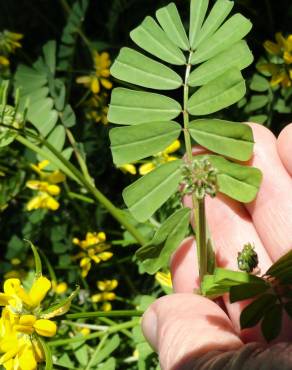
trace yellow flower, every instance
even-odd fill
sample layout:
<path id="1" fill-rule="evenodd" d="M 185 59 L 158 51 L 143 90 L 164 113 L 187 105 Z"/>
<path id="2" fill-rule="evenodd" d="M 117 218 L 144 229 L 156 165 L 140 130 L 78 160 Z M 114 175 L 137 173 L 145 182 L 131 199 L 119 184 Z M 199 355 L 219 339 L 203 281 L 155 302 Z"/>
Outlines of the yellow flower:
<path id="1" fill-rule="evenodd" d="M 93 94 L 84 104 L 85 111 L 85 115 L 87 119 L 94 121 L 97 123 L 102 123 L 103 125 L 107 125 L 108 123 L 108 95 L 105 93 L 104 93 L 97 95 L 98 94 Z"/>
<path id="2" fill-rule="evenodd" d="M 7 30 L 2 31 L 4 32 L 0 32 L 0 53 L 3 54 L 7 55 L 13 53 L 14 53 L 17 48 L 21 48 L 21 44 L 19 41 L 23 38 L 23 34 L 11 32 Z"/>
<path id="3" fill-rule="evenodd" d="M 7 57 L 3 56 L 0 55 L 0 66 L 4 67 L 8 67 L 10 63 L 9 59 Z"/>
<path id="4" fill-rule="evenodd" d="M 97 303 L 103 302 L 102 303 L 101 310 L 106 311 L 110 311 L 112 308 L 112 304 L 108 301 L 112 301 L 116 299 L 116 295 L 113 291 L 118 285 L 118 281 L 115 279 L 111 280 L 107 280 L 99 281 L 97 283 L 97 287 L 101 293 L 94 294 L 91 298 L 92 302 Z"/>
<path id="5" fill-rule="evenodd" d="M 155 274 L 155 278 L 160 285 L 163 286 L 170 288 L 174 287 L 172 285 L 171 275 L 170 272 L 165 273 L 163 272 L 158 272 Z"/>
<path id="6" fill-rule="evenodd" d="M 65 293 L 67 291 L 68 287 L 67 283 L 66 282 L 62 282 L 58 283 L 56 281 L 52 281 L 52 289 L 56 294 L 61 295 Z"/>
<path id="7" fill-rule="evenodd" d="M 180 147 L 180 142 L 179 140 L 175 140 L 172 144 L 168 146 L 165 150 L 155 155 L 152 160 L 143 164 L 139 167 L 139 173 L 140 175 L 144 175 L 150 172 L 156 168 L 160 164 L 175 160 L 177 159 L 177 157 L 169 155 L 169 154 L 173 153 L 179 149 Z"/>
<path id="8" fill-rule="evenodd" d="M 98 94 L 100 91 L 100 85 L 101 85 L 108 90 L 112 88 L 112 84 L 109 80 L 110 72 L 109 68 L 111 64 L 111 59 L 110 61 L 109 53 L 103 51 L 100 55 L 98 52 L 94 52 L 93 59 L 95 71 L 89 75 L 85 76 L 81 76 L 76 79 L 76 82 L 82 84 L 91 90 L 93 94 Z"/>
<path id="9" fill-rule="evenodd" d="M 264 42 L 264 47 L 271 56 L 269 62 L 258 65 L 258 70 L 262 72 L 268 72 L 271 76 L 271 86 L 275 86 L 280 85 L 285 88 L 292 86 L 292 68 L 289 66 L 292 62 L 292 34 L 285 39 L 281 33 L 276 33 L 275 38 L 276 42 L 268 40 Z M 273 61 L 276 56 L 278 58 L 276 62 Z"/>
<path id="10" fill-rule="evenodd" d="M 112 247 L 105 243 L 106 239 L 106 236 L 104 232 L 95 233 L 87 232 L 85 240 L 80 241 L 78 238 L 73 238 L 73 244 L 77 245 L 83 250 L 73 257 L 76 259 L 80 259 L 81 275 L 84 277 L 86 277 L 92 266 L 92 261 L 97 264 L 103 261 L 106 261 L 112 257 L 114 253 L 107 251 Z"/>
<path id="11" fill-rule="evenodd" d="M 43 171 L 49 164 L 49 160 L 45 160 L 35 165 L 36 164 L 31 165 L 32 169 L 40 176 L 40 180 L 30 180 L 26 182 L 26 186 L 31 189 L 37 191 L 37 194 L 27 203 L 26 208 L 29 211 L 42 208 L 49 209 L 54 211 L 58 209 L 60 205 L 58 201 L 53 197 L 60 194 L 61 189 L 57 184 L 65 181 L 65 176 L 60 171 L 56 171 L 50 172 Z"/>
<path id="12" fill-rule="evenodd" d="M 123 165 L 119 167 L 118 167 L 121 171 L 125 173 L 129 173 L 133 175 L 135 175 L 137 173 L 136 168 L 134 164 L 127 164 Z"/>

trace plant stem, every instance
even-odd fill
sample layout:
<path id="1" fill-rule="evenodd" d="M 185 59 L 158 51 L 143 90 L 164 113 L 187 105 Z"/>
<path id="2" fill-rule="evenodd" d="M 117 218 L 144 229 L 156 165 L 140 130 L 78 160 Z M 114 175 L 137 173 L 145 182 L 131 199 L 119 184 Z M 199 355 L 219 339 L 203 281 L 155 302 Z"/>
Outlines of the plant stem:
<path id="1" fill-rule="evenodd" d="M 87 318 L 94 317 L 133 317 L 135 316 L 139 317 L 143 315 L 144 311 L 138 310 L 113 310 L 111 311 L 105 312 L 101 311 L 97 312 L 87 312 L 68 314 L 67 313 L 66 318 L 71 319 Z"/>
<path id="2" fill-rule="evenodd" d="M 140 245 L 144 245 L 146 242 L 144 238 L 140 233 L 123 215 L 122 211 L 114 206 L 112 202 L 99 191 L 92 182 L 89 182 L 83 175 L 72 163 L 62 156 L 48 141 L 41 137 L 29 133 L 29 135 L 40 142 L 49 149 L 49 152 L 42 149 L 24 137 L 19 134 L 15 139 L 30 149 L 41 155 L 42 157 L 46 158 L 56 165 L 62 171 L 69 177 L 74 180 L 78 183 L 83 185 L 94 197 L 97 201 L 101 203 L 108 211 L 120 224 L 126 228 L 137 241 Z"/>
<path id="3" fill-rule="evenodd" d="M 56 347 L 63 346 L 68 344 L 81 342 L 101 337 L 121 331 L 124 329 L 127 329 L 132 328 L 139 324 L 139 320 L 136 319 L 134 320 L 129 321 L 109 327 L 106 331 L 90 334 L 84 337 L 76 337 L 64 339 L 57 340 L 48 342 L 49 347 Z"/>
<path id="4" fill-rule="evenodd" d="M 92 356 L 85 369 L 85 370 L 89 370 L 94 364 L 96 358 L 99 352 L 105 343 L 108 338 L 108 335 L 105 335 L 101 340 L 94 352 Z"/>
<path id="5" fill-rule="evenodd" d="M 207 271 L 207 259 L 206 236 L 206 228 L 205 209 L 204 200 L 198 200 L 195 196 L 195 194 L 192 194 L 192 204 L 194 215 L 195 230 L 197 249 L 197 256 L 199 267 L 199 274 L 201 282 Z M 188 81 L 191 70 L 191 58 L 194 51 L 190 51 L 188 61 L 186 68 L 184 83 L 183 94 L 183 106 L 184 136 L 188 164 L 191 165 L 193 157 L 192 154 L 192 149 L 191 140 L 188 128 L 189 122 L 189 114 L 187 108 L 188 101 L 189 97 L 189 88 Z"/>

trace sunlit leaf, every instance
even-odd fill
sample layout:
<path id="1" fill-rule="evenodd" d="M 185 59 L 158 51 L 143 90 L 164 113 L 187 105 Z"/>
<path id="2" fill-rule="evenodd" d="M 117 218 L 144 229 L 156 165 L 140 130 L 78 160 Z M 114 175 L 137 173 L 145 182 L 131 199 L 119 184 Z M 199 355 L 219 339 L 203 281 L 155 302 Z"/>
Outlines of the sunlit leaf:
<path id="1" fill-rule="evenodd" d="M 170 39 L 167 35 L 159 26 L 153 18 L 148 15 L 141 24 L 137 28 L 133 30 L 130 34 L 131 39 L 139 46 L 143 49 L 166 62 L 176 65 L 182 65 L 186 63 L 186 59 L 183 53 L 176 45 L 172 43 Z"/>
<path id="2" fill-rule="evenodd" d="M 251 22 L 246 18 L 240 14 L 235 14 L 230 18 L 210 37 L 202 43 L 200 45 L 193 55 L 191 59 L 191 64 L 197 64 L 205 61 L 225 50 L 232 47 L 235 43 L 242 39 L 250 30 L 252 26 Z"/>
<path id="3" fill-rule="evenodd" d="M 190 98 L 188 102 L 187 108 L 190 114 L 195 115 L 205 115 L 210 114 L 227 107 L 237 102 L 244 96 L 246 89 L 244 80 L 239 70 L 232 68 L 220 76 L 198 89 Z"/>
<path id="4" fill-rule="evenodd" d="M 204 23 L 201 29 L 197 38 L 197 42 L 195 43 L 195 47 L 197 47 L 204 41 L 210 37 L 219 27 L 223 22 L 230 12 L 232 10 L 234 3 L 233 1 L 225 0 L 219 0 L 221 1 L 216 1 Z"/>
<path id="5" fill-rule="evenodd" d="M 208 6 L 209 0 L 191 0 L 190 7 L 190 22 L 189 39 L 190 45 L 192 49 L 194 49 L 196 45 L 200 30 L 206 14 Z"/>
<path id="6" fill-rule="evenodd" d="M 188 207 L 177 211 L 170 216 L 161 226 L 157 231 L 153 238 L 149 243 L 142 247 L 136 252 L 136 256 L 143 261 L 142 265 L 146 272 L 150 274 L 155 274 L 160 268 L 166 267 L 172 254 L 186 235 L 188 228 L 191 210 Z"/>
<path id="7" fill-rule="evenodd" d="M 248 46 L 245 41 L 240 41 L 229 49 L 224 51 L 203 63 L 203 64 L 194 69 L 190 75 L 187 83 L 191 86 L 202 86 L 218 77 L 231 68 L 236 67 L 239 71 L 245 68 L 253 62 L 253 56 Z"/>
<path id="8" fill-rule="evenodd" d="M 255 197 L 257 193 L 261 183 L 262 179 L 262 174 L 260 170 L 253 167 L 245 166 L 227 161 L 226 159 L 215 156 L 210 156 L 209 158 L 212 164 L 219 170 L 218 179 L 219 191 L 229 196 L 234 199 L 244 203 L 251 202 Z"/>
<path id="9" fill-rule="evenodd" d="M 179 75 L 168 67 L 132 49 L 124 47 L 121 50 L 111 69 L 112 76 L 121 80 L 141 86 L 162 90 L 170 90 L 178 88 L 182 85 L 182 80 Z"/>
<path id="10" fill-rule="evenodd" d="M 184 50 L 189 50 L 189 42 L 183 25 L 175 3 L 171 3 L 166 6 L 160 9 L 156 12 L 156 16 L 161 26 L 165 32 L 172 41 L 175 44 L 179 47 Z"/>
<path id="11" fill-rule="evenodd" d="M 138 91 L 122 88 L 115 88 L 112 93 L 108 116 L 109 121 L 113 123 L 121 124 L 134 125 L 146 122 L 163 121 L 171 120 L 176 117 L 181 113 L 182 109 L 179 103 L 169 97 L 162 95 L 148 92 Z"/>
<path id="12" fill-rule="evenodd" d="M 138 221 L 143 222 L 147 220 L 161 205 L 165 203 L 168 198 L 175 192 L 182 177 L 180 167 L 182 163 L 182 160 L 176 160 L 164 164 L 139 179 L 124 190 L 123 193 L 124 200 L 129 209 L 129 210 Z"/>
<path id="13" fill-rule="evenodd" d="M 197 143 L 210 150 L 216 153 L 239 160 L 244 161 L 248 160 L 251 156 L 253 151 L 253 138 L 252 129 L 247 125 L 239 123 L 214 119 L 200 119 L 195 121 L 190 122 L 189 127 L 190 134 Z"/>
<path id="14" fill-rule="evenodd" d="M 277 299 L 275 295 L 269 294 L 264 294 L 258 298 L 250 304 L 244 308 L 242 312 L 241 311 L 240 321 L 241 329 L 243 329 L 255 326 L 263 317 L 266 310 L 275 304 L 275 303 Z"/>
<path id="15" fill-rule="evenodd" d="M 119 347 L 121 341 L 119 335 L 114 335 L 114 336 L 106 341 L 104 346 L 95 354 L 94 358 L 91 359 L 90 364 L 91 364 L 90 368 L 94 366 L 94 368 L 103 361 L 107 359 L 112 353 L 114 351 Z M 103 369 L 103 367 L 100 368 Z"/>
<path id="16" fill-rule="evenodd" d="M 135 161 L 156 154 L 164 149 L 177 139 L 181 131 L 181 127 L 178 123 L 171 121 L 161 121 L 159 122 L 154 122 L 144 123 L 128 127 L 115 128 L 110 131 L 111 148 L 114 162 L 117 166 Z"/>

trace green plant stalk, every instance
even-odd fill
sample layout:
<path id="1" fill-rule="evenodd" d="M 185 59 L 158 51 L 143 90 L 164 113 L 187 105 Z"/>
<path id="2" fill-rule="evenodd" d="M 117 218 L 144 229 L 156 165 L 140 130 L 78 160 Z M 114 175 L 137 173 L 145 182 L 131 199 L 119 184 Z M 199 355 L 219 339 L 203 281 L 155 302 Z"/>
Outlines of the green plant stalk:
<path id="1" fill-rule="evenodd" d="M 68 344 L 82 342 L 93 339 L 101 337 L 121 331 L 125 329 L 133 328 L 139 324 L 140 320 L 137 319 L 129 321 L 109 327 L 106 331 L 94 333 L 88 335 L 83 337 L 77 337 L 65 339 L 61 339 L 48 342 L 49 347 L 56 347 L 63 346 Z"/>
<path id="2" fill-rule="evenodd" d="M 67 313 L 66 318 L 71 319 L 89 318 L 92 317 L 135 317 L 133 316 L 139 317 L 143 315 L 144 311 L 140 310 L 114 310 L 106 312 L 102 311 L 96 312 L 87 312 L 68 314 Z"/>
<path id="3" fill-rule="evenodd" d="M 87 365 L 85 369 L 83 370 L 88 370 L 93 366 L 97 355 L 105 343 L 108 338 L 108 335 L 105 335 L 101 340 L 93 353 L 90 360 Z"/>
<path id="4" fill-rule="evenodd" d="M 107 198 L 90 182 L 85 179 L 83 175 L 71 162 L 66 159 L 47 141 L 43 138 L 30 134 L 34 139 L 39 140 L 42 144 L 46 146 L 53 155 L 43 150 L 33 143 L 21 135 L 17 135 L 16 140 L 37 153 L 46 158 L 59 167 L 61 162 L 62 166 L 61 170 L 68 176 L 72 179 L 83 185 L 94 197 L 97 201 L 101 203 L 116 220 L 129 231 L 129 232 L 137 241 L 140 245 L 144 245 L 146 242 L 144 238 L 136 228 L 132 224 L 127 221 L 120 210 L 114 206 L 112 202 Z M 55 161 L 57 157 L 58 161 Z"/>
<path id="5" fill-rule="evenodd" d="M 195 230 L 197 249 L 197 256 L 199 267 L 199 272 L 200 280 L 202 281 L 204 276 L 207 272 L 207 262 L 206 231 L 205 208 L 204 200 L 198 200 L 195 196 L 195 194 L 192 194 L 192 203 L 194 215 Z M 192 149 L 191 140 L 188 128 L 189 122 L 189 114 L 187 109 L 187 105 L 189 97 L 189 88 L 188 81 L 192 65 L 191 64 L 191 58 L 193 53 L 191 50 L 190 52 L 186 69 L 184 82 L 183 95 L 183 109 L 184 137 L 187 156 L 187 163 L 191 164 L 193 158 L 192 153 Z"/>

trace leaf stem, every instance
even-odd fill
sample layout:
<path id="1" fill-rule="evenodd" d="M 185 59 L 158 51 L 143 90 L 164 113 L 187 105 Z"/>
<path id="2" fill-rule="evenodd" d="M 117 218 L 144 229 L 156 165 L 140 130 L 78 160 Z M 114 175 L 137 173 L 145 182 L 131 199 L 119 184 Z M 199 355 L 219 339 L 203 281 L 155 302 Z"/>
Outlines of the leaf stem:
<path id="1" fill-rule="evenodd" d="M 86 179 L 82 173 L 69 161 L 65 158 L 46 140 L 40 136 L 29 133 L 27 134 L 37 140 L 45 146 L 50 151 L 46 151 L 36 145 L 23 136 L 19 134 L 15 139 L 25 146 L 39 154 L 43 157 L 48 159 L 58 167 L 69 177 L 74 180 L 78 183 L 83 185 L 94 197 L 97 201 L 101 203 L 108 211 L 121 225 L 125 227 L 137 241 L 140 245 L 144 245 L 146 242 L 144 238 L 136 228 L 136 227 L 129 222 L 123 215 L 122 211 L 114 206 L 114 204 L 98 190 L 92 182 Z"/>
<path id="2" fill-rule="evenodd" d="M 201 282 L 207 271 L 207 258 L 206 235 L 206 222 L 205 207 L 204 200 L 198 200 L 194 194 L 192 194 L 192 203 L 194 215 L 195 230 L 197 249 L 197 256 L 199 267 L 199 274 Z M 191 59 L 193 52 L 192 49 L 189 54 L 188 62 L 186 68 L 184 83 L 183 96 L 183 107 L 184 137 L 187 156 L 187 161 L 190 166 L 192 159 L 192 149 L 191 140 L 188 128 L 189 122 L 189 114 L 187 108 L 188 101 L 189 97 L 189 88 L 188 81 L 191 70 Z"/>
<path id="3" fill-rule="evenodd" d="M 134 319 L 134 320 L 129 321 L 109 327 L 106 331 L 89 334 L 90 335 L 79 337 L 81 336 L 71 338 L 61 339 L 48 342 L 49 347 L 56 347 L 63 346 L 68 344 L 81 342 L 101 337 L 114 333 L 127 329 L 132 328 L 139 324 L 139 320 L 138 319 Z"/>
<path id="4" fill-rule="evenodd" d="M 96 312 L 96 311 L 91 312 L 87 312 L 68 314 L 67 313 L 66 318 L 71 319 L 87 318 L 96 317 L 135 317 L 133 316 L 139 317 L 143 315 L 144 311 L 138 310 L 113 310 L 108 312 L 100 311 Z"/>

